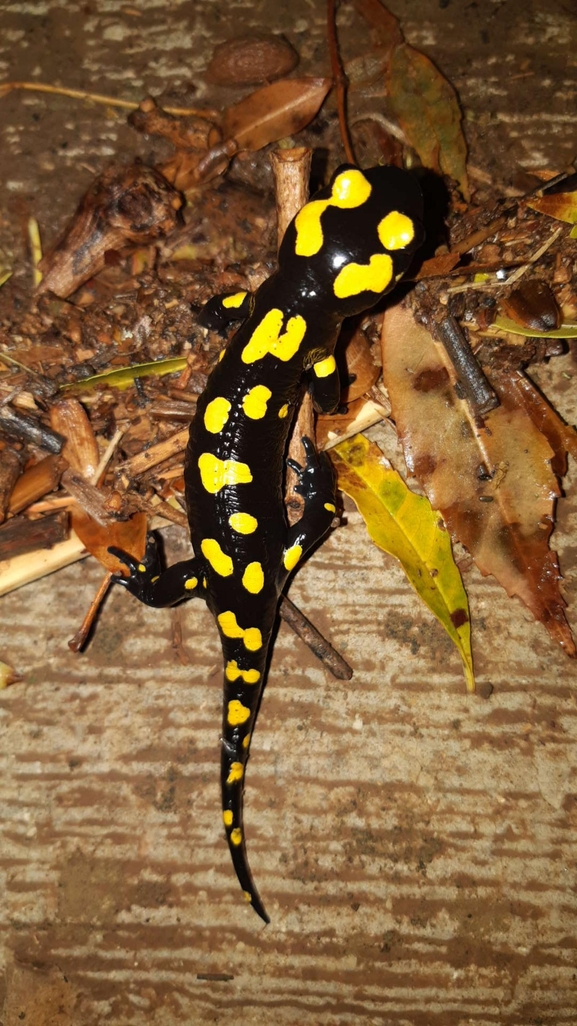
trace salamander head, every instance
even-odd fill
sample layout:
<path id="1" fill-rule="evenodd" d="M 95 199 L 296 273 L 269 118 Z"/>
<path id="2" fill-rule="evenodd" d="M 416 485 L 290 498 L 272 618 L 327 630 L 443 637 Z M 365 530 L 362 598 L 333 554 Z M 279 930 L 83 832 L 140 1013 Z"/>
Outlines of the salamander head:
<path id="1" fill-rule="evenodd" d="M 370 307 L 402 277 L 424 237 L 422 225 L 423 203 L 419 185 L 411 173 L 394 167 L 374 167 L 364 171 L 344 164 L 334 174 L 329 185 L 320 191 L 299 212 L 287 231 L 279 255 L 280 273 L 302 283 L 302 298 L 315 297 L 326 309 L 341 317 L 360 312 Z"/>

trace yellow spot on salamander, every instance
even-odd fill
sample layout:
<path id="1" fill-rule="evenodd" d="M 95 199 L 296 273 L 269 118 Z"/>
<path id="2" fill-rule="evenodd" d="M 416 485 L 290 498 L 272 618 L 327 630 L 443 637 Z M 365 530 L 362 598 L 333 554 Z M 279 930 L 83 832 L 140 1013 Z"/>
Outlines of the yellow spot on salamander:
<path id="1" fill-rule="evenodd" d="M 244 633 L 243 629 L 238 626 L 235 613 L 232 611 L 226 611 L 218 615 L 217 620 L 222 632 L 226 637 L 236 639 L 242 637 Z"/>
<path id="2" fill-rule="evenodd" d="M 236 846 L 239 846 L 242 842 L 242 832 L 240 828 L 234 828 L 231 832 L 230 837 L 231 843 Z"/>
<path id="3" fill-rule="evenodd" d="M 262 646 L 262 636 L 261 632 L 258 628 L 252 627 L 244 629 L 239 626 L 234 612 L 229 610 L 218 615 L 217 619 L 222 632 L 226 637 L 236 639 L 242 638 L 244 643 L 245 648 L 251 651 L 258 651 Z"/>
<path id="4" fill-rule="evenodd" d="M 314 372 L 317 377 L 322 378 L 327 377 L 335 371 L 336 367 L 336 363 L 335 358 L 331 355 L 325 359 L 314 364 L 313 367 Z"/>
<path id="5" fill-rule="evenodd" d="M 334 294 L 341 299 L 356 295 L 364 291 L 371 291 L 377 293 L 383 293 L 392 280 L 393 266 L 391 258 L 386 254 L 376 254 L 371 257 L 368 265 L 363 265 L 352 262 L 344 266 L 336 277 L 334 284 Z"/>
<path id="6" fill-rule="evenodd" d="M 258 594 L 262 589 L 264 585 L 264 573 L 260 562 L 255 561 L 248 564 L 243 574 L 242 583 L 245 589 L 252 594 Z"/>
<path id="7" fill-rule="evenodd" d="M 366 202 L 371 195 L 372 187 L 360 169 L 348 169 L 337 176 L 333 184 L 331 200 L 332 205 L 342 209 L 357 208 Z"/>
<path id="8" fill-rule="evenodd" d="M 206 430 L 214 434 L 218 433 L 222 430 L 228 419 L 229 412 L 231 408 L 231 403 L 225 397 L 217 397 L 208 404 L 204 416 L 204 423 Z"/>
<path id="9" fill-rule="evenodd" d="M 230 556 L 223 552 L 219 543 L 217 540 L 208 538 L 201 541 L 201 551 L 214 570 L 221 576 L 227 577 L 233 574 L 233 562 Z"/>
<path id="10" fill-rule="evenodd" d="M 225 675 L 228 680 L 232 682 L 236 681 L 240 677 L 246 684 L 256 684 L 260 677 L 260 673 L 258 670 L 254 669 L 243 670 L 238 667 L 236 660 L 232 660 L 227 663 Z"/>
<path id="11" fill-rule="evenodd" d="M 250 892 L 245 890 L 246 891 L 243 891 L 244 896 L 247 902 L 252 902 L 252 896 Z"/>
<path id="12" fill-rule="evenodd" d="M 244 768 L 242 763 L 238 762 L 233 762 L 231 765 L 228 777 L 226 783 L 231 784 L 241 780 L 243 776 L 244 772 Z"/>
<path id="13" fill-rule="evenodd" d="M 159 580 L 159 575 L 154 576 L 156 577 L 151 578 L 151 583 L 157 583 L 155 582 Z"/>
<path id="14" fill-rule="evenodd" d="M 234 699 L 228 702 L 227 722 L 231 726 L 237 726 L 246 722 L 250 717 L 250 709 L 242 705 L 240 701 Z"/>
<path id="15" fill-rule="evenodd" d="M 229 518 L 229 523 L 233 530 L 241 534 L 252 534 L 258 528 L 258 520 L 253 516 L 247 513 L 237 513 L 231 514 Z"/>
<path id="16" fill-rule="evenodd" d="M 226 348 L 225 348 L 221 350 L 218 356 L 218 362 L 221 362 L 224 357 L 226 352 Z"/>
<path id="17" fill-rule="evenodd" d="M 245 648 L 250 651 L 258 651 L 262 646 L 262 635 L 260 629 L 254 627 L 245 629 L 243 639 Z"/>
<path id="18" fill-rule="evenodd" d="M 234 294 L 223 298 L 222 303 L 223 307 L 228 308 L 239 308 L 245 300 L 247 293 L 246 291 L 241 291 Z"/>
<path id="19" fill-rule="evenodd" d="M 330 205 L 343 209 L 357 208 L 367 201 L 372 191 L 372 187 L 362 172 L 356 169 L 349 169 L 338 175 L 333 184 L 331 196 L 328 200 L 314 200 L 309 203 L 300 211 L 295 220 L 296 236 L 295 251 L 297 255 L 306 257 L 315 255 L 322 247 L 324 239 L 321 222 L 321 216 Z"/>
<path id="20" fill-rule="evenodd" d="M 144 564 L 140 563 L 139 563 L 137 568 L 139 572 L 144 573 L 146 572 L 146 567 Z"/>
<path id="21" fill-rule="evenodd" d="M 233 812 L 230 810 L 223 810 L 223 821 L 225 826 L 228 827 L 232 826 L 233 820 Z"/>
<path id="22" fill-rule="evenodd" d="M 247 749 L 248 748 L 250 744 L 251 735 L 249 732 L 243 739 L 242 744 L 243 748 Z"/>
<path id="23" fill-rule="evenodd" d="M 385 248 L 392 251 L 402 249 L 412 242 L 415 234 L 414 225 L 411 219 L 407 216 L 397 211 L 393 211 L 380 221 L 377 229 L 380 241 Z"/>
<path id="24" fill-rule="evenodd" d="M 287 570 L 290 571 L 295 567 L 302 555 L 303 550 L 301 545 L 294 545 L 285 551 L 283 561 L 284 565 Z"/>
<path id="25" fill-rule="evenodd" d="M 336 508 L 334 504 L 332 503 L 324 503 L 324 508 L 328 511 L 332 513 L 336 513 Z"/>
<path id="26" fill-rule="evenodd" d="M 185 582 L 184 586 L 185 590 L 193 590 L 197 587 L 198 583 L 198 578 L 194 576 L 189 578 Z"/>
<path id="27" fill-rule="evenodd" d="M 216 494 L 224 487 L 252 482 L 252 474 L 247 464 L 233 460 L 222 460 L 210 453 L 204 453 L 197 459 L 204 489 L 211 494 Z"/>
<path id="28" fill-rule="evenodd" d="M 267 414 L 267 404 L 272 394 L 271 390 L 264 385 L 256 385 L 243 397 L 243 410 L 246 416 L 255 420 L 261 419 Z"/>
<path id="29" fill-rule="evenodd" d="M 242 351 L 241 358 L 244 363 L 249 364 L 261 359 L 270 354 L 285 362 L 289 361 L 297 352 L 306 332 L 306 323 L 303 317 L 299 315 L 289 318 L 285 332 L 281 335 L 284 319 L 284 312 L 276 307 L 267 312 L 255 329 L 249 341 Z"/>
<path id="30" fill-rule="evenodd" d="M 289 410 L 289 404 L 285 404 L 279 409 L 278 414 L 279 419 L 283 419 L 287 417 Z"/>

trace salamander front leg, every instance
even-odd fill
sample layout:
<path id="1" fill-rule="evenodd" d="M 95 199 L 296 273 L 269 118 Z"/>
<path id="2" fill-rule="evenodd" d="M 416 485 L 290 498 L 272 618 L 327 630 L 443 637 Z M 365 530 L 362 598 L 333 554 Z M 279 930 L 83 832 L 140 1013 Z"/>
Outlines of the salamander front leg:
<path id="1" fill-rule="evenodd" d="M 231 294 L 222 294 L 212 297 L 203 307 L 198 318 L 200 325 L 225 335 L 230 322 L 244 320 L 250 315 L 253 303 L 253 297 L 251 293 L 243 291 Z"/>
<path id="2" fill-rule="evenodd" d="M 129 574 L 114 574 L 113 582 L 124 587 L 133 595 L 146 605 L 157 607 L 167 607 L 172 606 L 183 600 L 195 597 L 204 597 L 204 566 L 201 561 L 195 558 L 179 562 L 162 571 L 156 542 L 153 536 L 149 534 L 145 556 L 141 562 L 123 550 L 112 546 L 107 550 L 129 568 Z"/>
<path id="3" fill-rule="evenodd" d="M 336 489 L 334 472 L 329 459 L 324 452 L 319 453 L 310 438 L 304 436 L 301 441 L 306 455 L 306 462 L 304 468 L 291 460 L 287 461 L 300 478 L 295 490 L 304 497 L 305 503 L 302 518 L 287 532 L 287 541 L 283 557 L 283 569 L 281 573 L 281 580 L 294 568 L 308 549 L 323 537 L 330 527 L 336 512 Z"/>

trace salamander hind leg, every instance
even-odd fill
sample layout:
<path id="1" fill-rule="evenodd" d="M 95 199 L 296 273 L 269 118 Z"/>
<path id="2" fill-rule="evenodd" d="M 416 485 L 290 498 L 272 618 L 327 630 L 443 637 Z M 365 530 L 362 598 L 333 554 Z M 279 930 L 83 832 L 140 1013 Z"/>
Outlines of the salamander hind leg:
<path id="1" fill-rule="evenodd" d="M 336 487 L 334 471 L 327 455 L 317 451 L 311 439 L 303 436 L 302 443 L 306 456 L 305 466 L 301 467 L 292 460 L 287 461 L 300 477 L 295 490 L 304 497 L 305 503 L 302 517 L 287 533 L 287 540 L 283 556 L 283 565 L 281 571 L 281 581 L 294 569 L 307 550 L 324 536 L 329 529 L 336 512 Z"/>
<path id="2" fill-rule="evenodd" d="M 315 361 L 311 368 L 309 389 L 311 393 L 314 407 L 317 412 L 326 413 L 333 413 L 339 405 L 341 391 L 339 375 L 335 359 L 332 354 Z"/>
<path id="3" fill-rule="evenodd" d="M 144 604 L 156 607 L 169 607 L 192 597 L 204 597 L 205 591 L 204 582 L 205 568 L 203 562 L 195 558 L 179 562 L 163 570 L 161 564 L 155 538 L 149 534 L 145 556 L 141 562 L 123 550 L 112 546 L 107 550 L 128 568 L 128 574 L 114 574 L 113 582 L 124 587 Z"/>

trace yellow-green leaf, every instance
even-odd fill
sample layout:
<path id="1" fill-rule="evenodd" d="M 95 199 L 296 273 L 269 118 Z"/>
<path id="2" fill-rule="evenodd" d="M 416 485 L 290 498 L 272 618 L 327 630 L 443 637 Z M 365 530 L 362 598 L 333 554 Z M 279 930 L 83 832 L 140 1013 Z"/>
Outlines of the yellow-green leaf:
<path id="1" fill-rule="evenodd" d="M 378 447 L 360 434 L 334 447 L 339 487 L 354 500 L 366 524 L 369 535 L 378 546 L 399 560 L 411 584 L 446 630 L 461 655 L 468 691 L 475 691 L 471 646 L 470 616 L 467 597 L 459 571 L 454 562 L 449 535 L 442 525 L 440 515 L 433 510 L 428 500 L 411 492 L 396 471 L 392 469 Z"/>
<path id="2" fill-rule="evenodd" d="M 548 331 L 540 331 L 524 326 L 513 320 L 507 317 L 499 315 L 494 320 L 492 327 L 501 329 L 511 333 L 527 337 L 558 338 L 577 338 L 577 324 L 573 323 L 562 324 L 558 329 L 552 329 Z"/>
<path id="3" fill-rule="evenodd" d="M 99 386 L 115 387 L 123 390 L 131 386 L 137 378 L 149 376 L 160 376 L 182 371 L 186 366 L 188 360 L 184 357 L 141 363 L 113 369 L 63 386 L 63 390 L 69 391 L 79 391 L 90 390 Z"/>
<path id="4" fill-rule="evenodd" d="M 395 113 L 406 136 L 417 152 L 424 166 L 455 179 L 464 198 L 468 200 L 470 195 L 466 167 L 466 144 L 461 125 L 462 116 L 456 92 L 452 86 L 427 56 L 406 43 L 394 48 L 388 70 L 388 90 Z"/>
<path id="5" fill-rule="evenodd" d="M 556 219 L 575 225 L 577 224 L 577 191 L 563 193 L 546 193 L 542 196 L 527 202 L 528 207 Z"/>

